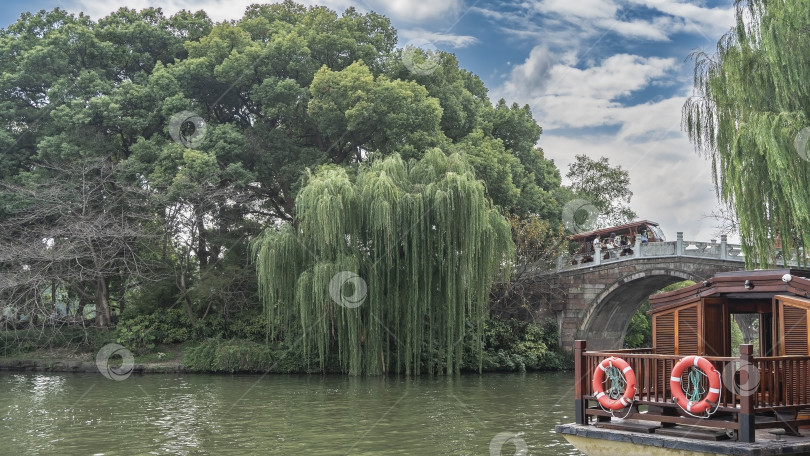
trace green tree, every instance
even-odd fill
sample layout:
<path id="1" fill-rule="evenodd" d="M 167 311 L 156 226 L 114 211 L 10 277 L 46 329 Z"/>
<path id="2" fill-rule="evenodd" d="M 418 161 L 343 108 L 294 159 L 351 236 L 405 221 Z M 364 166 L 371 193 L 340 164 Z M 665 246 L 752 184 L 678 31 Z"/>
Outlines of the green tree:
<path id="1" fill-rule="evenodd" d="M 395 30 L 386 18 L 374 13 L 361 14 L 351 8 L 342 13 L 288 2 L 249 6 L 242 19 L 214 24 L 204 12 L 182 11 L 168 18 L 158 9 L 121 9 L 97 21 L 58 9 L 24 15 L 0 34 L 0 182 L 10 195 L 21 189 L 53 189 L 60 196 L 59 203 L 9 198 L 0 204 L 0 223 L 14 224 L 25 218 L 31 239 L 46 231 L 67 232 L 76 218 L 56 216 L 58 206 L 70 210 L 80 206 L 76 191 L 57 191 L 83 176 L 104 177 L 100 199 L 87 206 L 86 220 L 100 220 L 114 211 L 133 236 L 109 245 L 123 245 L 127 256 L 111 255 L 109 263 L 100 262 L 96 276 L 62 274 L 59 279 L 77 308 L 98 301 L 94 294 L 99 275 L 106 284 L 110 317 L 98 322 L 106 327 L 127 301 L 149 315 L 171 307 L 179 307 L 196 333 L 261 311 L 256 280 L 249 245 L 265 226 L 300 225 L 296 202 L 311 170 L 330 164 L 355 182 L 360 171 L 397 154 L 409 170 L 436 146 L 451 156 L 463 156 L 497 210 L 538 224 L 554 233 L 560 217 L 558 170 L 536 145 L 542 131 L 527 106 L 508 105 L 502 100 L 493 106 L 479 77 L 460 68 L 454 56 L 437 52 L 439 66 L 430 74 L 413 73 L 403 64 Z M 94 175 L 74 171 L 87 163 L 101 163 Z M 18 267 L 32 261 L 17 257 L 2 267 Z M 85 270 L 94 252 L 83 252 Z"/>
<path id="2" fill-rule="evenodd" d="M 482 325 L 488 314 L 488 292 L 494 279 L 505 278 L 514 253 L 509 224 L 487 201 L 482 184 L 474 179 L 473 170 L 458 153 L 447 157 L 440 149 L 431 149 L 422 159 L 407 166 L 397 155 L 362 166 L 354 180 L 341 168 L 325 167 L 312 176 L 296 200 L 296 223 L 267 228 L 255 244 L 260 288 L 274 337 L 281 337 L 290 345 L 301 339 L 307 353 L 317 353 L 323 371 L 328 356 L 337 355 L 342 370 L 353 374 L 442 372 L 455 373 L 461 368 L 465 333 L 472 327 L 472 345 L 480 357 Z"/>
<path id="3" fill-rule="evenodd" d="M 651 318 L 646 313 L 649 309 L 649 300 L 645 299 L 642 304 L 633 315 L 629 324 L 624 340 L 624 348 L 641 348 L 652 347 L 652 335 Z"/>
<path id="4" fill-rule="evenodd" d="M 739 229 L 747 265 L 765 267 L 776 263 L 775 240 L 779 238 L 785 251 L 810 250 L 810 204 L 806 194 L 810 184 L 810 166 L 808 148 L 810 117 L 810 88 L 806 82 L 810 76 L 810 43 L 807 39 L 807 30 L 810 25 L 806 2 L 799 0 L 779 1 L 747 0 L 737 2 L 736 25 L 719 41 L 714 55 L 701 52 L 695 54 L 694 84 L 696 96 L 688 100 L 683 107 L 683 126 L 697 150 L 711 160 L 714 180 L 720 200 L 731 207 L 739 218 Z M 804 255 L 795 255 L 802 264 L 806 261 Z"/>
<path id="5" fill-rule="evenodd" d="M 348 157 L 361 162 L 363 149 L 377 151 L 386 155 L 399 152 L 405 159 L 416 158 L 429 147 L 441 145 L 445 138 L 439 127 L 442 111 L 438 100 L 430 96 L 424 87 L 414 82 L 390 79 L 383 75 L 376 78 L 361 60 L 340 71 L 332 71 L 323 66 L 316 74 L 310 87 L 311 97 L 307 111 L 321 134 L 322 149 L 328 147 L 333 163 L 340 164 L 346 162 Z"/>
<path id="6" fill-rule="evenodd" d="M 560 220 L 561 208 L 555 194 L 561 183 L 559 171 L 551 160 L 545 159 L 542 149 L 535 147 L 543 130 L 534 120 L 528 105 L 521 107 L 515 103 L 508 107 L 502 98 L 493 108 L 484 109 L 482 113 L 482 131 L 501 141 L 507 151 L 519 159 L 523 169 L 517 169 L 512 176 L 513 183 L 520 191 L 520 196 L 511 211 L 519 215 L 535 214 L 545 219 L 556 221 Z"/>
<path id="7" fill-rule="evenodd" d="M 569 170 L 566 176 L 571 182 L 569 187 L 577 198 L 585 199 L 599 211 L 596 220 L 597 228 L 617 225 L 629 222 L 636 218 L 636 214 L 629 206 L 633 194 L 630 188 L 630 182 L 629 173 L 620 166 L 612 167 L 606 157 L 600 157 L 599 160 L 594 160 L 585 155 L 576 155 L 574 162 L 569 165 Z"/>

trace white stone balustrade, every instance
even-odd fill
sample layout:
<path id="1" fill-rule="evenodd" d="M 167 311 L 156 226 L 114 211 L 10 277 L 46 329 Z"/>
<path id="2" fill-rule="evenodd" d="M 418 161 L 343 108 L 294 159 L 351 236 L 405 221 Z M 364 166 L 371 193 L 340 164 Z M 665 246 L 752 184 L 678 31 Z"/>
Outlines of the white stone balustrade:
<path id="1" fill-rule="evenodd" d="M 642 244 L 639 237 L 636 237 L 636 243 L 630 247 L 632 253 L 621 254 L 626 247 L 610 249 L 598 249 L 595 253 L 585 254 L 561 255 L 557 262 L 557 271 L 586 268 L 615 262 L 619 262 L 642 258 L 689 257 L 745 262 L 740 244 L 728 244 L 726 235 L 722 235 L 719 243 L 713 239 L 708 242 L 704 241 L 688 241 L 683 239 L 683 232 L 678 232 L 676 241 L 660 242 L 653 242 Z M 781 265 L 785 265 L 781 250 L 777 250 L 777 262 Z M 788 260 L 789 264 L 795 263 Z"/>

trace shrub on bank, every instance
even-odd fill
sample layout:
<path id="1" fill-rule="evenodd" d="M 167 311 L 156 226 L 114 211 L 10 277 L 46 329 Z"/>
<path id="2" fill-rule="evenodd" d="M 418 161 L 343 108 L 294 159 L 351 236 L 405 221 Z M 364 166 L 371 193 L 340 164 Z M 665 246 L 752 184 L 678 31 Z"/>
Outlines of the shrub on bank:
<path id="1" fill-rule="evenodd" d="M 492 318 L 485 323 L 483 338 L 483 351 L 482 370 L 487 371 L 520 371 L 535 370 L 540 371 L 569 369 L 573 366 L 572 357 L 558 348 L 559 334 L 556 323 L 551 320 L 547 320 L 542 323 L 530 323 L 514 319 L 506 320 Z M 465 367 L 469 370 L 478 370 L 477 354 L 470 349 L 465 357 Z"/>
<path id="2" fill-rule="evenodd" d="M 136 353 L 141 354 L 154 350 L 157 344 L 171 344 L 185 342 L 191 337 L 191 327 L 186 316 L 181 309 L 177 308 L 153 312 L 149 314 L 123 313 L 116 326 L 117 342 Z"/>
<path id="3" fill-rule="evenodd" d="M 96 351 L 106 344 L 115 341 L 115 334 L 109 331 L 102 331 L 91 327 L 71 326 L 56 327 L 46 326 L 47 327 L 17 329 L 0 331 L 0 357 L 10 357 L 34 354 L 51 350 L 74 351 L 78 353 Z"/>
<path id="4" fill-rule="evenodd" d="M 217 338 L 205 339 L 201 344 L 187 349 L 183 362 L 185 368 L 192 371 L 215 372 L 259 372 L 268 371 L 273 365 L 273 354 L 270 348 L 262 344 L 252 341 L 239 339 L 225 340 Z"/>

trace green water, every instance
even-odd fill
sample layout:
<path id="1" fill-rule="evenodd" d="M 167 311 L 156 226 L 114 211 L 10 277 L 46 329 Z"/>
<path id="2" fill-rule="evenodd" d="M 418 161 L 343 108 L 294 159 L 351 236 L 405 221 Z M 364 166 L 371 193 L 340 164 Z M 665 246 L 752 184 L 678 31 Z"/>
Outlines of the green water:
<path id="1" fill-rule="evenodd" d="M 198 455 L 490 455 L 490 445 L 513 438 L 501 446 L 501 455 L 513 455 L 524 443 L 529 455 L 579 455 L 562 437 L 553 433 L 553 425 L 573 421 L 573 374 L 494 374 L 448 378 L 351 378 L 335 376 L 254 376 L 164 375 L 132 376 L 122 381 L 109 380 L 98 374 L 27 374 L 0 372 L 0 454 L 117 455 L 165 454 Z"/>

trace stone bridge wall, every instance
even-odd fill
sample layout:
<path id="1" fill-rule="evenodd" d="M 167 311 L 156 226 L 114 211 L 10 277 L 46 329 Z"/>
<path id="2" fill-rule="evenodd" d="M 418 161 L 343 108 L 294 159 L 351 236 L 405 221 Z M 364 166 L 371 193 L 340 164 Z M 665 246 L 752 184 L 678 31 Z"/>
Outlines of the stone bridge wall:
<path id="1" fill-rule="evenodd" d="M 601 265 L 558 272 L 556 286 L 563 290 L 565 303 L 557 315 L 561 331 L 561 345 L 568 350 L 572 349 L 574 339 L 588 339 L 588 347 L 593 350 L 621 348 L 631 318 L 642 302 L 651 294 L 670 284 L 686 280 L 699 282 L 710 278 L 719 272 L 741 270 L 745 268 L 741 261 L 688 257 L 677 257 L 659 258 L 633 258 Z"/>

